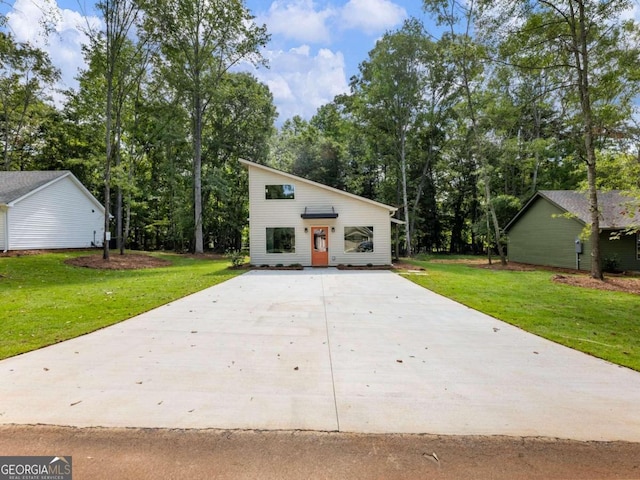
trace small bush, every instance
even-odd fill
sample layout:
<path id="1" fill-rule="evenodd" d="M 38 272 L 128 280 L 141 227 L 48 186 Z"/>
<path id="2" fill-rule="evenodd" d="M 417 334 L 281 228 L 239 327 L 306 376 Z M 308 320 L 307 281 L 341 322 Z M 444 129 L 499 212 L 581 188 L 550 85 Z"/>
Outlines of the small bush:
<path id="1" fill-rule="evenodd" d="M 280 268 L 285 266 L 281 263 L 279 263 L 275 265 L 277 268 Z"/>
<path id="2" fill-rule="evenodd" d="M 367 263 L 367 265 L 365 266 L 369 267 L 373 267 L 373 264 L 371 263 Z"/>
<path id="3" fill-rule="evenodd" d="M 290 268 L 291 267 L 299 268 L 302 267 L 302 264 L 298 263 L 294 263 L 290 264 Z"/>
<path id="4" fill-rule="evenodd" d="M 622 271 L 620 265 L 619 257 L 615 254 L 610 257 L 605 257 L 603 260 L 603 271 L 610 273 L 619 273 Z"/>
<path id="5" fill-rule="evenodd" d="M 243 265 L 245 261 L 245 253 L 241 251 L 235 250 L 230 250 L 225 254 L 225 258 L 229 259 L 233 267 L 239 267 Z"/>

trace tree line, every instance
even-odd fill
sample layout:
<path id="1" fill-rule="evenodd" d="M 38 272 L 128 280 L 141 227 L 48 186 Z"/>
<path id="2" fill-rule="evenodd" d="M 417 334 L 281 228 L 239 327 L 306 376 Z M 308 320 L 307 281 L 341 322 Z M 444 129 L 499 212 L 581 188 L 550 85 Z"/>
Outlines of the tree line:
<path id="1" fill-rule="evenodd" d="M 423 5 L 435 25 L 428 27 L 416 19 L 408 19 L 399 29 L 385 33 L 361 63 L 347 93 L 320 107 L 311 119 L 290 118 L 276 129 L 276 109 L 269 88 L 238 66 L 267 64 L 261 49 L 270 41 L 266 27 L 258 25 L 242 0 L 103 0 L 96 4 L 103 17 L 102 28 L 88 31 L 91 41 L 83 50 L 86 67 L 78 76 L 78 87 L 65 92 L 62 107 L 56 107 L 47 96 L 60 74 L 43 51 L 17 41 L 6 30 L 0 34 L 0 129 L 5 170 L 70 169 L 105 205 L 114 218 L 105 217 L 106 231 L 112 231 L 117 248 L 229 251 L 242 248 L 248 215 L 246 174 L 236 160 L 246 158 L 398 207 L 403 226 L 403 252 L 494 253 L 506 262 L 503 227 L 537 189 L 582 189 L 589 195 L 592 217 L 589 234 L 598 259 L 598 188 L 640 190 L 640 159 L 636 111 L 640 82 L 639 31 L 637 23 L 628 17 L 633 2 L 622 0 L 520 0 L 516 2 L 497 0 L 424 0 Z M 602 277 L 599 261 L 594 261 L 591 275 Z M 104 257 L 109 257 L 109 242 L 105 242 Z"/>

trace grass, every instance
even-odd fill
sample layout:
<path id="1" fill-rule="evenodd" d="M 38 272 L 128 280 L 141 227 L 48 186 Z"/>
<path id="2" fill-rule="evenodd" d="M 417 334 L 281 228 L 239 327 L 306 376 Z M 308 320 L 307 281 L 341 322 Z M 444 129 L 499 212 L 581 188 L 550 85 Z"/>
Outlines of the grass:
<path id="1" fill-rule="evenodd" d="M 65 252 L 29 256 L 0 258 L 0 359 L 5 358 L 75 337 L 119 322 L 174 300 L 224 281 L 241 272 L 228 269 L 228 260 L 197 259 L 171 254 L 156 254 L 172 263 L 169 267 L 138 270 L 98 270 L 71 266 L 64 263 L 67 258 L 84 255 L 88 252 Z"/>
<path id="2" fill-rule="evenodd" d="M 640 296 L 627 293 L 597 290 L 553 283 L 551 279 L 554 274 L 548 271 L 517 271 L 481 269 L 462 264 L 438 263 L 427 260 L 407 261 L 425 268 L 427 275 L 406 275 L 410 280 L 435 292 L 530 332 L 553 341 L 620 365 L 640 371 Z"/>

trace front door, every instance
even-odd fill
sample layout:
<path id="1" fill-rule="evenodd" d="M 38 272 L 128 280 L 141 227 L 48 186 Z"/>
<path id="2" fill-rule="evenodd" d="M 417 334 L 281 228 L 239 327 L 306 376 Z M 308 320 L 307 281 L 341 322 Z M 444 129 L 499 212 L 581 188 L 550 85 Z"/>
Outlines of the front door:
<path id="1" fill-rule="evenodd" d="M 311 234 L 312 247 L 312 266 L 328 266 L 328 231 L 329 233 L 328 227 L 311 227 L 312 235 Z"/>

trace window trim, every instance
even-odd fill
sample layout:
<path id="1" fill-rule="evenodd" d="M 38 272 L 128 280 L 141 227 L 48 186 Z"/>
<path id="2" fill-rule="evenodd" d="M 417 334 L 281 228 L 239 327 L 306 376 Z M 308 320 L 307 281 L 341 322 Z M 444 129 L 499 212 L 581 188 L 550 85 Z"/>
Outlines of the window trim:
<path id="1" fill-rule="evenodd" d="M 344 226 L 343 231 L 343 249 L 345 254 L 358 254 L 375 253 L 375 239 L 374 226 Z M 347 229 L 353 229 L 357 231 L 359 229 L 365 229 L 370 230 L 371 236 L 366 238 L 369 240 L 364 240 L 358 243 L 361 244 L 367 242 L 371 242 L 372 249 L 359 251 L 357 249 L 349 250 L 347 248 L 346 241 Z"/>
<path id="2" fill-rule="evenodd" d="M 265 253 L 268 255 L 277 255 L 296 254 L 296 227 L 265 227 Z M 289 251 L 269 251 L 269 244 L 268 246 L 269 239 L 269 235 L 268 230 L 292 230 L 292 249 Z"/>
<path id="3" fill-rule="evenodd" d="M 295 184 L 265 184 L 265 200 L 295 200 Z M 270 191 L 270 187 L 281 187 L 283 196 L 279 198 L 269 196 Z M 286 192 L 289 191 L 289 193 Z"/>

